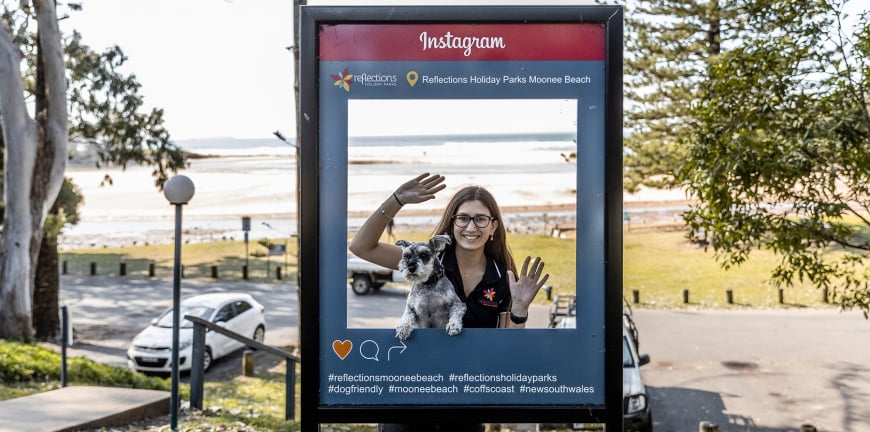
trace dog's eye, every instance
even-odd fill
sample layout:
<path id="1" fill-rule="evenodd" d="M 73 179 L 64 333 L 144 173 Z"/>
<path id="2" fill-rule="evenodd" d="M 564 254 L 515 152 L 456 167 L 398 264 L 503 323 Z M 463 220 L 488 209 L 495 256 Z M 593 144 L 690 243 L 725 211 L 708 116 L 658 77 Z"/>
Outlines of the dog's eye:
<path id="1" fill-rule="evenodd" d="M 424 252 L 419 254 L 419 258 L 423 261 L 428 261 L 431 257 L 432 256 L 428 253 Z"/>

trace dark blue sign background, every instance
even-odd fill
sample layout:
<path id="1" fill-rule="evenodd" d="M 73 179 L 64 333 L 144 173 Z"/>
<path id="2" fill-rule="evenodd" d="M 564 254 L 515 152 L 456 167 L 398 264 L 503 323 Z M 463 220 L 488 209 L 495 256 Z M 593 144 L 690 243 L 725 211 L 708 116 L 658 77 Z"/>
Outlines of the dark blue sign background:
<path id="1" fill-rule="evenodd" d="M 605 248 L 605 61 L 320 61 L 319 66 L 319 226 L 328 228 L 319 232 L 320 354 L 320 403 L 326 405 L 604 405 Z M 347 329 L 346 273 L 347 245 L 348 99 L 568 99 L 577 101 L 577 236 L 576 262 L 577 328 L 509 330 L 493 329 L 465 329 L 458 337 L 450 337 L 440 330 L 416 330 L 412 338 L 402 344 L 391 329 Z M 480 83 L 457 84 L 452 77 L 526 77 L 526 83 L 487 84 L 485 79 L 475 79 Z M 378 77 L 371 81 L 350 82 L 349 92 L 335 85 L 333 75 L 346 71 L 355 76 Z M 572 83 L 530 84 L 532 77 L 571 78 Z M 424 77 L 442 77 L 445 84 L 426 83 Z M 417 78 L 413 87 L 406 76 L 413 71 Z"/>

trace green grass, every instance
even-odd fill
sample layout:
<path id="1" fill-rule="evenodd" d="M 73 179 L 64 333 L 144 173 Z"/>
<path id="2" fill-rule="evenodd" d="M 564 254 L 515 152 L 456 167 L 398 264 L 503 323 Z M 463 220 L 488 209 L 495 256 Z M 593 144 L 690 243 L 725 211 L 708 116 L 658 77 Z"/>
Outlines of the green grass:
<path id="1" fill-rule="evenodd" d="M 783 307 L 830 307 L 822 301 L 822 292 L 809 285 L 799 285 L 784 289 L 784 303 L 779 305 L 778 288 L 770 282 L 771 271 L 779 260 L 773 253 L 766 251 L 754 251 L 749 261 L 738 267 L 725 270 L 716 262 L 712 250 L 706 252 L 702 246 L 688 241 L 682 231 L 624 232 L 623 263 L 623 294 L 629 301 L 633 300 L 633 290 L 638 290 L 640 299 L 639 307 L 679 308 L 686 307 L 725 308 L 751 307 L 760 308 Z M 689 290 L 689 305 L 683 304 L 682 289 Z M 733 305 L 726 302 L 726 290 L 732 290 Z"/>
<path id="2" fill-rule="evenodd" d="M 172 277 L 174 262 L 174 245 L 167 244 L 112 248 L 98 248 L 60 251 L 61 267 L 66 260 L 67 274 L 89 275 L 92 263 L 96 266 L 96 273 L 100 275 L 119 275 L 121 262 L 126 263 L 126 274 L 130 276 L 149 277 L 149 264 L 154 263 L 154 277 Z M 183 244 L 181 252 L 181 263 L 184 269 L 184 278 L 212 278 L 212 266 L 217 266 L 218 278 L 222 280 L 243 280 L 242 270 L 245 263 L 245 244 L 241 241 L 218 241 L 207 243 Z M 295 238 L 288 243 L 288 255 L 269 257 L 251 255 L 262 255 L 266 249 L 256 242 L 248 242 L 248 279 L 258 281 L 275 280 L 276 276 L 275 270 L 277 266 L 282 267 L 282 280 L 294 282 L 297 274 L 297 250 Z M 285 239 L 274 239 L 274 243 L 283 243 Z"/>

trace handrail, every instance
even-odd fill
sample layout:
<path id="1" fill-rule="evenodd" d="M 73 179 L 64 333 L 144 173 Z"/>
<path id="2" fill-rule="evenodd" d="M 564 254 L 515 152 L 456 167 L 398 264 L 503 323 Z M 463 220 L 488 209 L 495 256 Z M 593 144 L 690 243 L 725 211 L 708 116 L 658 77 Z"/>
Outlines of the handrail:
<path id="1" fill-rule="evenodd" d="M 219 326 L 209 321 L 195 316 L 187 315 L 183 317 L 194 324 L 190 379 L 190 401 L 191 407 L 202 410 L 203 404 L 204 375 L 203 364 L 205 349 L 205 328 L 236 340 L 251 348 L 264 351 L 286 359 L 285 394 L 285 420 L 292 420 L 295 415 L 295 364 L 301 361 L 300 358 L 285 351 L 262 343 Z"/>

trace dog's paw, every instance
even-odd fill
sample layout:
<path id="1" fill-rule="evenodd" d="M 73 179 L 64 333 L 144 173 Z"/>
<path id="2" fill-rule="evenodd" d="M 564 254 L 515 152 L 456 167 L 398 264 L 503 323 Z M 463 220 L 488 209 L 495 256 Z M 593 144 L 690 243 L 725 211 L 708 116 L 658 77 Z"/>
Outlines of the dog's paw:
<path id="1" fill-rule="evenodd" d="M 396 327 L 396 337 L 401 340 L 403 341 L 407 340 L 410 336 L 413 330 L 412 326 L 401 325 Z"/>
<path id="2" fill-rule="evenodd" d="M 448 336 L 454 336 L 459 334 L 462 330 L 462 326 L 461 324 L 453 323 L 452 322 L 447 324 L 446 328 Z"/>

